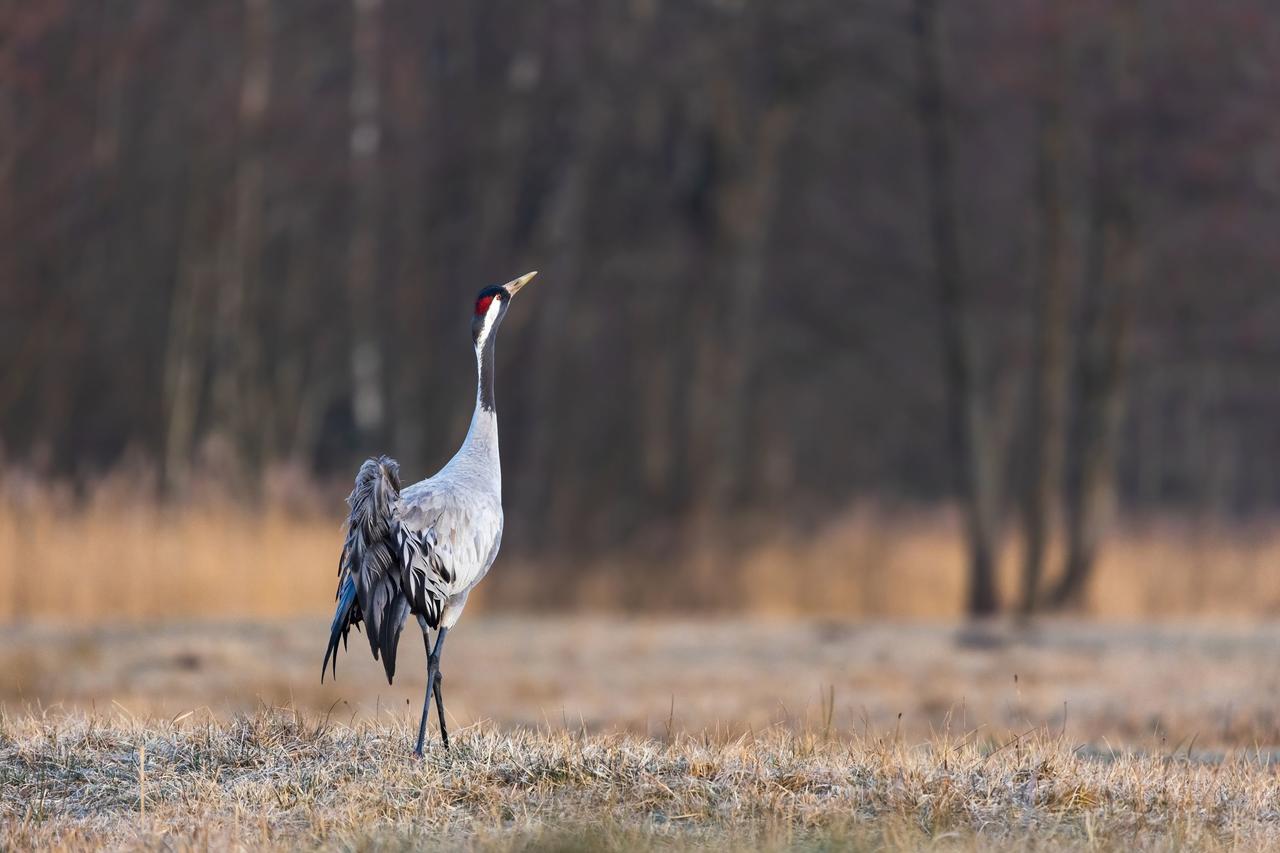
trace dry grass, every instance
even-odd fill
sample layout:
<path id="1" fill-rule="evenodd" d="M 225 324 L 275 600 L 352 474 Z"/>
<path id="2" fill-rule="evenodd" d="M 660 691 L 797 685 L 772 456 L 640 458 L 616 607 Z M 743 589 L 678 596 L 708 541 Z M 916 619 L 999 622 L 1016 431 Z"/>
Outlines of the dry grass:
<path id="1" fill-rule="evenodd" d="M 679 736 L 667 742 L 630 736 L 473 727 L 459 734 L 452 753 L 434 749 L 421 763 L 409 757 L 411 731 L 402 718 L 391 716 L 351 725 L 277 709 L 221 722 L 195 714 L 168 721 L 78 715 L 0 718 L 0 837 L 9 849 L 108 847 L 181 849 L 234 848 L 565 850 L 741 848 L 776 849 L 1260 849 L 1280 846 L 1280 804 L 1274 767 L 1263 757 L 1243 753 L 1207 764 L 1180 756 L 1099 753 L 1042 732 L 998 745 L 973 736 L 914 744 L 895 737 L 847 736 L 838 732 L 768 732 L 745 737 Z"/>
<path id="2" fill-rule="evenodd" d="M 339 521 L 302 518 L 276 510 L 252 515 L 229 508 L 173 512 L 143 504 L 116 506 L 103 502 L 61 513 L 47 507 L 0 510 L 0 584 L 9 620 L 15 617 L 72 621 L 112 621 L 159 616 L 234 615 L 257 617 L 319 612 L 331 606 L 336 578 L 336 545 L 341 535 Z"/>
<path id="3" fill-rule="evenodd" d="M 337 500 L 332 514 L 269 507 L 252 514 L 220 500 L 198 508 L 172 510 L 106 492 L 77 504 L 41 498 L 0 502 L 0 621 L 16 617 L 80 622 L 192 616 L 272 617 L 323 613 L 331 606 L 341 519 Z M 963 551 L 954 519 L 947 513 L 895 514 L 858 507 L 808 536 L 777 532 L 732 553 L 720 544 L 638 556 L 626 553 L 585 566 L 521 564 L 518 553 L 505 554 L 492 580 L 480 589 L 471 607 L 649 611 L 693 608 L 777 614 L 938 619 L 958 617 L 963 599 Z M 1189 615 L 1272 616 L 1280 611 L 1280 526 L 1193 527 L 1167 521 L 1123 527 L 1109 542 L 1089 604 L 1092 615 L 1126 619 Z M 1006 547 L 1006 591 L 1014 590 L 1015 544 Z M 705 536 L 710 543 L 742 542 L 742 535 Z M 656 583 L 663 576 L 679 583 Z"/>

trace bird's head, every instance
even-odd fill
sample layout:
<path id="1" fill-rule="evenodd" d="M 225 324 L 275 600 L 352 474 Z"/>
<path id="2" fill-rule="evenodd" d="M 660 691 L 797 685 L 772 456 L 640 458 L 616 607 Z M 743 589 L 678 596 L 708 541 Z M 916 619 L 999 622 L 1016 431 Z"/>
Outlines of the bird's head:
<path id="1" fill-rule="evenodd" d="M 503 285 L 488 287 L 480 291 L 476 298 L 474 309 L 472 327 L 473 342 L 478 350 L 482 348 L 487 341 L 491 340 L 506 313 L 511 299 L 530 281 L 536 276 L 537 272 L 533 271 Z"/>

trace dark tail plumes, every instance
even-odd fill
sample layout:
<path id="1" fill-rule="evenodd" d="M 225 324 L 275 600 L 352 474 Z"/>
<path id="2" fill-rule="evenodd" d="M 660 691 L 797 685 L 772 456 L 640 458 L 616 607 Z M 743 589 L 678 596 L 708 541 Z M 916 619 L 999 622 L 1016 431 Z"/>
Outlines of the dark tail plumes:
<path id="1" fill-rule="evenodd" d="M 365 461 L 357 475 L 354 488 L 347 501 L 350 508 L 347 535 L 339 565 L 338 603 L 321 674 L 332 656 L 335 678 L 338 640 L 342 639 L 344 647 L 350 627 L 364 619 L 373 657 L 382 660 L 389 682 L 394 678 L 397 640 L 409 611 L 409 603 L 400 589 L 396 546 L 393 531 L 395 526 L 394 509 L 400 490 L 398 464 L 388 456 Z"/>
<path id="2" fill-rule="evenodd" d="M 332 657 L 332 671 L 336 680 L 336 663 L 339 640 L 341 640 L 344 650 L 347 644 L 347 637 L 351 627 L 358 625 L 362 618 L 361 612 L 356 599 L 356 591 L 353 579 L 348 576 L 341 581 L 338 593 L 338 604 L 331 627 L 331 635 L 322 666 L 321 680 L 324 681 L 326 669 Z"/>

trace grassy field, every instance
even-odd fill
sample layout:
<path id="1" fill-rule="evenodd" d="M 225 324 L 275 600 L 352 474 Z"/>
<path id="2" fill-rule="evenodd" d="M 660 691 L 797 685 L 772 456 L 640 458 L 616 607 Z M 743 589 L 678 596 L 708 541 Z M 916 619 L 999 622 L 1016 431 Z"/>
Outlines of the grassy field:
<path id="1" fill-rule="evenodd" d="M 8 849 L 105 846 L 175 850 L 272 848 L 544 850 L 719 849 L 1087 849 L 1142 850 L 1275 848 L 1280 840 L 1280 805 L 1274 768 L 1265 757 L 1246 752 L 1210 764 L 1176 754 L 1147 755 L 1083 750 L 1062 737 L 1040 732 L 998 744 L 977 734 L 913 744 L 896 737 L 847 737 L 828 731 L 792 733 L 775 730 L 732 738 L 680 735 L 667 740 L 480 726 L 461 731 L 451 752 L 434 749 L 422 762 L 409 757 L 409 727 L 374 721 L 350 725 L 314 715 L 266 711 L 223 722 L 196 713 L 161 722 L 83 715 L 0 719 L 0 836 Z"/>
<path id="2" fill-rule="evenodd" d="M 480 615 L 466 620 L 449 639 L 445 684 L 456 749 L 446 755 L 435 740 L 425 763 L 409 756 L 423 684 L 421 652 L 403 649 L 400 678 L 389 688 L 359 636 L 340 662 L 338 683 L 317 683 L 324 619 L 104 628 L 10 627 L 0 632 L 0 847 L 242 848 L 557 850 L 634 849 L 1280 849 L 1280 730 L 1273 700 L 1280 688 L 1280 625 L 1242 622 L 1175 626 L 1050 622 L 1036 628 L 786 620 L 633 620 Z"/>

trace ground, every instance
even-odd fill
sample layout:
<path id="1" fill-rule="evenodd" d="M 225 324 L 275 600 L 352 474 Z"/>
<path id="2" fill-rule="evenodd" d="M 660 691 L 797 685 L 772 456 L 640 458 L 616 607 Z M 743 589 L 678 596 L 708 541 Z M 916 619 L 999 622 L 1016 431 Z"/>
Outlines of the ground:
<path id="1" fill-rule="evenodd" d="M 299 847 L 337 849 L 690 849 L 702 847 L 780 849 L 1044 848 L 1163 849 L 1276 846 L 1280 824 L 1274 770 L 1265 758 L 1246 754 L 1210 764 L 1182 757 L 1094 753 L 1045 732 L 1001 744 L 975 738 L 936 737 L 923 744 L 814 731 L 797 735 L 779 730 L 737 738 L 675 736 L 672 740 L 479 726 L 460 731 L 450 752 L 434 747 L 423 761 L 409 757 L 410 727 L 371 720 L 352 726 L 322 717 L 275 710 L 219 723 L 200 715 L 149 721 L 87 716 L 7 719 L 0 730 L 0 828 L 12 848 L 101 845 L 174 849 Z"/>
<path id="2" fill-rule="evenodd" d="M 1262 623 L 1136 626 L 1051 621 L 1035 627 L 737 620 L 632 621 L 606 618 L 479 616 L 466 619 L 448 639 L 445 688 L 456 741 L 448 754 L 433 739 L 426 762 L 408 756 L 424 678 L 416 636 L 403 638 L 400 678 L 389 688 L 359 635 L 339 663 L 339 681 L 319 686 L 324 619 L 100 629 L 25 627 L 0 629 L 0 846 L 243 847 L 554 849 L 731 847 L 988 848 L 1280 848 L 1280 788 L 1274 768 L 1280 627 Z"/>
<path id="3" fill-rule="evenodd" d="M 1157 749 L 1195 740 L 1198 750 L 1279 745 L 1280 625 L 1261 622 L 1143 625 L 1048 621 L 1024 631 L 1005 624 L 974 628 L 958 624 L 739 619 L 629 620 L 605 617 L 467 615 L 448 638 L 443 662 L 449 716 L 458 727 L 478 722 L 659 736 L 717 728 L 735 734 L 780 724 L 795 731 L 829 715 L 834 728 L 866 734 L 896 731 L 913 738 L 976 729 L 994 738 L 1042 727 L 1091 744 L 1110 743 Z M 287 706 L 349 720 L 377 715 L 417 719 L 425 676 L 420 636 L 411 623 L 402 638 L 397 679 L 389 686 L 363 635 L 354 633 L 338 662 L 338 679 L 320 683 L 320 664 L 327 636 L 327 618 L 103 628 L 0 627 L 0 699 L 8 708 L 121 709 L 130 713 L 171 716 L 205 706 L 221 717 L 263 706 Z"/>

